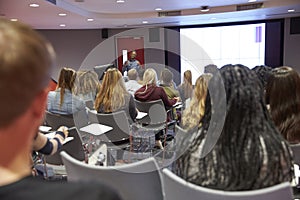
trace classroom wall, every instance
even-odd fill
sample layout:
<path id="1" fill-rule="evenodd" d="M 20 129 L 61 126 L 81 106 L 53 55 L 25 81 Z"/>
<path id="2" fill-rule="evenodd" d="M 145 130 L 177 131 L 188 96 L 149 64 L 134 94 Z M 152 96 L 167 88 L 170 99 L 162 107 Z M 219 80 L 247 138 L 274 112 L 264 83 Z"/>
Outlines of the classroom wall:
<path id="1" fill-rule="evenodd" d="M 56 65 L 52 74 L 52 79 L 57 80 L 59 73 L 60 69 L 65 66 L 70 67 L 76 70 L 80 68 L 82 62 L 88 53 L 98 44 L 103 41 L 101 34 L 101 30 L 39 30 L 40 33 L 50 41 L 53 46 L 56 53 Z"/>
<path id="2" fill-rule="evenodd" d="M 284 55 L 283 63 L 284 65 L 293 67 L 295 69 L 300 73 L 300 34 L 290 34 L 290 18 L 286 18 L 285 21 L 284 41 L 284 46 L 283 57 Z"/>
<path id="3" fill-rule="evenodd" d="M 145 41 L 145 59 L 146 67 L 152 67 L 156 69 L 159 75 L 161 69 L 166 65 L 178 71 L 179 64 L 180 61 L 172 56 L 179 53 L 179 43 L 179 39 L 175 37 L 165 37 L 165 29 L 161 28 L 159 30 L 159 42 L 149 42 L 149 28 L 141 28 L 139 29 L 108 29 L 108 39 L 102 38 L 102 33 L 101 29 L 83 30 L 39 30 L 52 44 L 57 54 L 57 61 L 56 66 L 52 74 L 52 78 L 56 81 L 61 67 L 68 66 L 77 70 L 79 69 L 91 69 L 93 66 L 98 65 L 112 63 L 116 58 L 115 41 L 115 37 L 136 36 L 143 36 Z M 291 66 L 300 72 L 300 61 L 299 57 L 300 47 L 300 34 L 291 35 L 289 32 L 290 28 L 290 19 L 286 18 L 284 25 L 284 33 L 283 56 L 283 65 Z M 180 77 L 176 76 L 174 77 L 178 85 L 179 83 Z M 171 52 L 176 52 L 175 54 Z"/>
<path id="4" fill-rule="evenodd" d="M 159 74 L 161 69 L 165 64 L 164 47 L 164 34 L 163 29 L 159 29 L 159 42 L 153 42 L 149 41 L 149 32 L 148 28 L 140 28 L 138 29 L 108 29 L 108 38 L 102 38 L 102 33 L 101 29 L 89 30 L 39 30 L 39 32 L 47 38 L 52 44 L 57 55 L 57 61 L 56 66 L 52 74 L 52 79 L 57 80 L 61 68 L 67 66 L 74 68 L 75 70 L 82 69 L 92 69 L 93 66 L 106 64 L 114 62 L 116 58 L 115 39 L 116 37 L 137 36 L 144 36 L 145 54 L 145 63 L 149 63 L 144 66 L 147 67 L 152 67 L 156 69 Z"/>

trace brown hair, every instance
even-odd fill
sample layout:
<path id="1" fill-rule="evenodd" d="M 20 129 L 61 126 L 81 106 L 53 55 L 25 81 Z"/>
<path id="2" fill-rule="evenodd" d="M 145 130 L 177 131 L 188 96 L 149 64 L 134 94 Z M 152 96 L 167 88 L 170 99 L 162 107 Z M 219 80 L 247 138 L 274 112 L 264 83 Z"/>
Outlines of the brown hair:
<path id="1" fill-rule="evenodd" d="M 64 68 L 61 69 L 57 86 L 57 89 L 60 89 L 60 106 L 62 106 L 64 98 L 65 89 L 67 89 L 73 92 L 75 79 L 76 79 L 76 73 L 74 69 L 64 67 Z"/>
<path id="2" fill-rule="evenodd" d="M 285 139 L 292 143 L 296 142 L 300 142 L 300 78 L 297 72 L 291 68 L 286 66 L 272 69 L 272 74 L 269 79 L 267 83 L 266 90 L 266 100 L 270 106 L 270 113 L 273 120 L 275 124 Z"/>
<path id="3" fill-rule="evenodd" d="M 118 69 L 114 68 L 110 68 L 105 72 L 100 91 L 99 92 L 96 98 L 95 103 L 95 108 L 98 112 L 101 107 L 102 107 L 104 112 L 112 112 L 117 110 L 125 105 L 125 95 L 130 95 L 127 91 L 123 80 L 121 72 Z"/>
<path id="4" fill-rule="evenodd" d="M 54 51 L 50 44 L 40 35 L 29 27 L 19 22 L 14 22 L 4 19 L 0 19 L 0 90 L 3 96 L 0 101 L 0 127 L 8 125 L 26 110 L 37 94 L 39 92 L 49 85 L 51 70 L 54 60 Z"/>
<path id="5" fill-rule="evenodd" d="M 173 79 L 173 74 L 169 69 L 165 68 L 164 68 L 161 73 L 161 78 L 164 84 L 171 84 Z"/>
<path id="6" fill-rule="evenodd" d="M 183 86 L 184 98 L 186 99 L 191 98 L 193 90 L 192 79 L 192 74 L 190 70 L 186 70 L 184 73 L 184 81 Z"/>

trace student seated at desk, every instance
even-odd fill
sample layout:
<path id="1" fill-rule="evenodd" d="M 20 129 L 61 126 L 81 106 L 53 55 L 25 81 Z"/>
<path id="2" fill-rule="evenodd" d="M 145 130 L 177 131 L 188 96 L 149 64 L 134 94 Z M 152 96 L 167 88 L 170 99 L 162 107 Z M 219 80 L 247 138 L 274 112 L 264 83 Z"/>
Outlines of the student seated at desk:
<path id="1" fill-rule="evenodd" d="M 122 76 L 121 72 L 118 69 L 114 68 L 110 68 L 105 72 L 101 87 L 95 101 L 95 109 L 100 113 L 110 113 L 122 110 L 124 110 L 130 122 L 134 121 L 137 115 L 137 112 L 133 97 L 126 89 L 125 86 Z"/>
<path id="2" fill-rule="evenodd" d="M 214 74 L 210 80 L 208 85 L 209 91 L 206 98 L 204 114 L 200 122 L 202 126 L 190 132 L 191 137 L 179 142 L 186 145 L 187 149 L 176 162 L 175 172 L 184 179 L 197 185 L 220 190 L 233 191 L 252 190 L 269 187 L 287 181 L 291 181 L 294 175 L 293 164 L 293 160 L 290 147 L 278 131 L 270 118 L 264 101 L 263 88 L 254 72 L 247 67 L 240 65 L 230 65 L 220 68 L 220 75 Z"/>
<path id="3" fill-rule="evenodd" d="M 61 69 L 58 82 L 57 89 L 54 91 L 50 91 L 48 95 L 48 103 L 47 110 L 52 113 L 61 114 L 66 114 L 64 115 L 71 114 L 83 110 L 85 110 L 85 105 L 84 101 L 80 99 L 76 96 L 73 94 L 74 90 L 74 85 L 76 77 L 76 73 L 73 69 L 65 67 Z"/>
<path id="4" fill-rule="evenodd" d="M 180 99 L 177 97 L 172 98 L 174 99 L 169 99 L 166 93 L 163 88 L 156 85 L 157 81 L 157 74 L 155 70 L 151 68 L 149 68 L 145 71 L 143 79 L 144 83 L 143 87 L 142 87 L 135 92 L 135 99 L 139 101 L 144 102 L 152 101 L 161 99 L 163 102 L 166 109 L 167 110 L 171 108 Z M 156 145 L 158 147 L 163 150 L 162 142 L 161 144 L 160 138 L 161 132 L 159 132 L 159 133 L 155 135 Z"/>

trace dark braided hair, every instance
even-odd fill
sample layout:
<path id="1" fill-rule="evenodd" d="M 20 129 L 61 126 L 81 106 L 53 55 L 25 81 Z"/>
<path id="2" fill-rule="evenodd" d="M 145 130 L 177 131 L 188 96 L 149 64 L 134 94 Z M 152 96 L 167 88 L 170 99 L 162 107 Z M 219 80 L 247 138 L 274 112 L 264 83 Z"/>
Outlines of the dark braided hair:
<path id="1" fill-rule="evenodd" d="M 257 75 L 259 79 L 265 88 L 266 86 L 266 85 L 272 73 L 272 68 L 264 65 L 260 65 L 256 66 L 252 69 Z"/>
<path id="2" fill-rule="evenodd" d="M 174 172 L 186 180 L 195 184 L 215 189 L 236 191 L 243 190 L 251 190 L 271 186 L 286 181 L 291 181 L 293 177 L 293 165 L 291 153 L 288 145 L 276 128 L 271 120 L 264 102 L 262 85 L 259 81 L 255 73 L 246 67 L 241 65 L 228 65 L 221 68 L 220 73 L 214 76 L 209 83 L 209 94 L 207 95 L 204 116 L 202 119 L 202 127 L 194 132 L 189 147 L 176 162 Z M 216 142 L 211 151 L 204 155 L 207 144 L 216 134 L 209 129 L 215 130 L 221 120 L 212 121 L 213 117 L 219 110 L 219 105 L 213 106 L 223 99 L 226 100 L 226 112 L 224 124 L 219 137 L 215 138 Z M 219 96 L 222 80 L 224 84 L 226 96 Z M 183 140 L 182 143 L 188 143 Z"/>

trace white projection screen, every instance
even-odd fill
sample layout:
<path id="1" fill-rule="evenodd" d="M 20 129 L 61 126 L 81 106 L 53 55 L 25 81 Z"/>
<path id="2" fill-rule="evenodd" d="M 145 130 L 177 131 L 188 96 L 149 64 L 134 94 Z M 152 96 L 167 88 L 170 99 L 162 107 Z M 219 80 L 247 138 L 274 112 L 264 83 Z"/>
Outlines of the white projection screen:
<path id="1" fill-rule="evenodd" d="M 196 28 L 180 28 L 180 37 L 181 71 L 182 75 L 188 69 L 192 71 L 193 77 L 193 85 L 199 75 L 201 75 L 204 71 L 204 67 L 209 64 L 215 64 L 219 68 L 226 64 L 242 64 L 250 68 L 252 68 L 258 65 L 265 65 L 265 23 L 259 23 L 255 24 L 210 27 Z"/>

